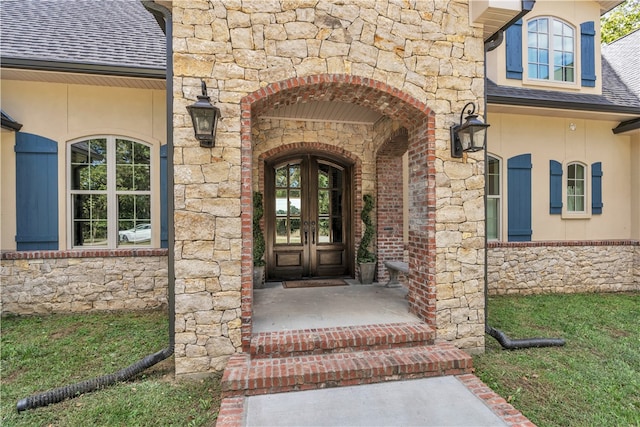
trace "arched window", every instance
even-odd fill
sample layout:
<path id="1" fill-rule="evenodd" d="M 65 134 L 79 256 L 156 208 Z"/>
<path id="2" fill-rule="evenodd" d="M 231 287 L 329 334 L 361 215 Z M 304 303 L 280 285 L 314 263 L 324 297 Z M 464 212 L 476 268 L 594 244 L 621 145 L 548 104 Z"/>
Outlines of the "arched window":
<path id="1" fill-rule="evenodd" d="M 120 246 L 150 246 L 151 239 L 151 147 L 146 144 L 114 136 L 92 138 L 72 143 L 69 152 L 69 176 L 70 238 L 73 247 L 93 247 L 114 248 Z"/>
<path id="2" fill-rule="evenodd" d="M 561 82 L 575 82 L 575 31 L 573 27 L 561 20 L 549 17 L 544 17 L 529 21 L 527 27 L 527 47 L 528 75 L 529 79 L 546 80 Z"/>
<path id="3" fill-rule="evenodd" d="M 501 235 L 501 185 L 501 161 L 497 158 L 489 155 L 487 165 L 487 181 L 486 185 L 487 203 L 486 230 L 488 240 L 499 240 Z"/>
<path id="4" fill-rule="evenodd" d="M 582 213 L 586 212 L 586 183 L 585 166 L 579 163 L 570 163 L 567 167 L 567 212 Z"/>

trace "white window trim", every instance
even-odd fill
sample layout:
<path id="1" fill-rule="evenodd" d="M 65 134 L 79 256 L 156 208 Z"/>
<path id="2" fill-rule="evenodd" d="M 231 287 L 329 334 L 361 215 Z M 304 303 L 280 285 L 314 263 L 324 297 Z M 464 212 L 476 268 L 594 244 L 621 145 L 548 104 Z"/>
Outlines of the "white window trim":
<path id="1" fill-rule="evenodd" d="M 563 181 L 562 196 L 563 198 L 562 219 L 589 219 L 592 217 L 591 210 L 591 170 L 588 164 L 581 161 L 570 161 L 563 164 Z M 568 210 L 568 200 L 567 198 L 568 194 L 567 190 L 568 186 L 568 173 L 569 165 L 577 164 L 583 167 L 585 175 L 584 181 L 585 183 L 585 193 L 584 197 L 585 209 L 584 211 L 576 212 Z"/>
<path id="2" fill-rule="evenodd" d="M 523 24 L 522 44 L 523 84 L 534 86 L 554 87 L 559 89 L 568 90 L 581 90 L 581 70 L 580 68 L 581 64 L 579 38 L 580 32 L 574 24 L 562 18 L 550 15 L 541 15 L 526 20 Z M 571 27 L 574 33 L 574 82 L 569 82 L 550 79 L 539 79 L 529 78 L 528 67 L 529 67 L 528 54 L 528 24 L 533 21 L 544 18 L 549 19 L 549 26 L 552 27 L 552 21 L 557 20 Z M 550 45 L 549 54 L 549 75 L 553 76 L 553 50 Z"/>
<path id="3" fill-rule="evenodd" d="M 97 135 L 90 135 L 68 141 L 66 145 L 65 173 L 66 177 L 65 193 L 66 201 L 66 218 L 65 216 L 67 247 L 74 249 L 110 250 L 119 248 L 118 241 L 117 195 L 115 188 L 115 139 L 124 139 L 139 143 L 149 147 L 151 159 L 150 164 L 150 190 L 146 192 L 150 195 L 152 233 L 150 242 L 146 245 L 136 245 L 125 249 L 138 248 L 159 248 L 161 244 L 160 237 L 159 188 L 159 147 L 152 143 L 124 135 L 104 134 Z M 107 225 L 108 233 L 106 246 L 91 246 L 87 245 L 73 246 L 73 223 L 72 194 L 77 194 L 83 191 L 72 193 L 71 160 L 71 146 L 76 143 L 101 138 L 107 140 L 108 150 L 114 160 L 107 163 L 107 187 L 115 189 L 105 191 L 107 195 Z M 140 195 L 143 192 L 135 192 Z M 97 193 L 93 191 L 89 193 Z"/>

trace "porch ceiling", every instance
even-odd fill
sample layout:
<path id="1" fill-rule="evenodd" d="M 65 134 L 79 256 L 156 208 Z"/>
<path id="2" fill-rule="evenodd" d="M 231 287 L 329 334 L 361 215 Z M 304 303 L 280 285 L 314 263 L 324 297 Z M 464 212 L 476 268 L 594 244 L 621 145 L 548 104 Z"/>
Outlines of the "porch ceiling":
<path id="1" fill-rule="evenodd" d="M 369 108 L 351 103 L 336 101 L 311 101 L 313 102 L 299 103 L 266 110 L 261 116 L 266 118 L 296 120 L 301 121 L 331 122 L 336 123 L 372 124 L 379 120 L 383 115 Z"/>

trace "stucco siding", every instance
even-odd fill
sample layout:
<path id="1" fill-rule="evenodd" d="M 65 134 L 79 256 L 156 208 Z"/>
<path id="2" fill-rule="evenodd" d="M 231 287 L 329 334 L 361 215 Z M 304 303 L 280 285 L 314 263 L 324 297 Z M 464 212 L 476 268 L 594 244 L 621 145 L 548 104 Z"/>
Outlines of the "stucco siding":
<path id="1" fill-rule="evenodd" d="M 166 143 L 166 97 L 164 91 L 146 89 L 10 80 L 1 80 L 2 106 L 17 120 L 24 125 L 20 131 L 52 139 L 58 143 L 58 190 L 59 246 L 60 250 L 71 249 L 68 241 L 67 186 L 67 150 L 68 142 L 91 136 L 112 135 L 132 138 L 152 145 L 152 188 L 159 188 L 159 171 L 158 162 L 160 146 Z M 12 148 L 15 143 L 15 134 L 3 131 L 1 145 L 2 186 L 1 191 L 3 218 L 0 231 L 2 250 L 16 250 L 15 240 L 16 230 L 15 218 L 4 220 L 6 216 L 15 216 L 15 155 Z M 156 191 L 152 193 L 152 207 L 157 219 L 154 223 L 154 235 L 159 247 L 160 223 L 159 219 L 160 199 Z"/>

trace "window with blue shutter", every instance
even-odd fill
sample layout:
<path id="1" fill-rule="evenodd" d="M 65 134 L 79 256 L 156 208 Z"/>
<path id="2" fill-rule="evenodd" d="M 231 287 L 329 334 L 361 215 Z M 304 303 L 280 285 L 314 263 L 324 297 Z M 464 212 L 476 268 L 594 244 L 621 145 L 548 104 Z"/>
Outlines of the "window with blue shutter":
<path id="1" fill-rule="evenodd" d="M 550 160 L 550 214 L 561 214 L 563 205 L 562 198 L 562 177 L 563 173 L 562 164 L 554 160 Z"/>
<path id="2" fill-rule="evenodd" d="M 17 231 L 16 236 L 17 250 L 58 250 L 59 246 L 58 223 L 58 181 L 57 142 L 41 136 L 19 132 L 16 135 L 16 225 Z"/>
<path id="3" fill-rule="evenodd" d="M 167 202 L 168 198 L 167 189 L 167 145 L 160 146 L 160 192 L 161 210 L 160 214 L 161 228 L 161 248 L 168 248 L 168 206 Z"/>
<path id="4" fill-rule="evenodd" d="M 581 82 L 583 87 L 595 87 L 596 78 L 595 61 L 595 26 L 593 21 L 583 22 L 580 26 L 581 30 Z"/>
<path id="5" fill-rule="evenodd" d="M 521 80 L 523 71 L 522 60 L 522 47 L 523 43 L 522 32 L 522 20 L 520 19 L 510 26 L 505 32 L 506 38 L 506 77 L 510 79 L 516 79 Z"/>
<path id="6" fill-rule="evenodd" d="M 524 154 L 510 158 L 507 162 L 508 176 L 507 194 L 508 200 L 508 241 L 531 241 L 532 231 L 532 203 L 531 154 Z"/>
<path id="7" fill-rule="evenodd" d="M 591 165 L 592 181 L 592 214 L 602 214 L 603 203 L 602 200 L 602 178 L 603 174 L 602 169 L 602 162 L 596 162 Z"/>

